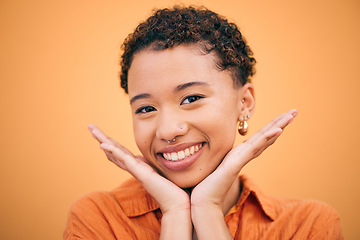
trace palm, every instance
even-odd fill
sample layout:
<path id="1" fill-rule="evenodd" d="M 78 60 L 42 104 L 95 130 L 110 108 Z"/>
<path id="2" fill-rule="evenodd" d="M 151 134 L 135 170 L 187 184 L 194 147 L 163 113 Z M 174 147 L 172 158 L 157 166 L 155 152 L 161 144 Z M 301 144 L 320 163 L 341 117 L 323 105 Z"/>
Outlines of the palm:
<path id="1" fill-rule="evenodd" d="M 191 202 L 192 206 L 216 205 L 221 209 L 227 193 L 237 177 L 242 168 L 250 161 L 258 156 L 268 147 L 274 143 L 281 134 L 283 130 L 292 120 L 297 114 L 296 110 L 290 110 L 290 111 L 279 116 L 258 132 L 248 140 L 232 149 L 225 157 L 224 159 L 217 169 L 200 183 L 196 187 L 193 191 L 191 197 Z"/>
<path id="2" fill-rule="evenodd" d="M 89 125 L 89 129 L 93 135 L 99 142 L 106 155 L 109 160 L 121 168 L 127 171 L 135 177 L 143 186 L 146 190 L 156 201 L 164 214 L 174 209 L 178 210 L 190 208 L 190 202 L 188 194 L 183 190 L 173 183 L 160 175 L 147 163 L 146 159 L 141 156 L 135 156 L 127 149 L 112 139 L 106 136 L 100 129 L 93 125 Z"/>

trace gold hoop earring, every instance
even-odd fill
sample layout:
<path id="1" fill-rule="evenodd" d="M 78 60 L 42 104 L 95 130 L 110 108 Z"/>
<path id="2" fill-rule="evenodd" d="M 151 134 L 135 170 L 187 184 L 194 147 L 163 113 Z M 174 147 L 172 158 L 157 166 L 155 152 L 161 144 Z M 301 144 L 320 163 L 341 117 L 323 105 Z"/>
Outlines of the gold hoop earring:
<path id="1" fill-rule="evenodd" d="M 248 124 L 246 120 L 248 119 L 247 117 L 243 117 L 243 118 L 244 119 L 239 121 L 238 131 L 240 135 L 245 136 L 247 134 L 248 130 Z"/>

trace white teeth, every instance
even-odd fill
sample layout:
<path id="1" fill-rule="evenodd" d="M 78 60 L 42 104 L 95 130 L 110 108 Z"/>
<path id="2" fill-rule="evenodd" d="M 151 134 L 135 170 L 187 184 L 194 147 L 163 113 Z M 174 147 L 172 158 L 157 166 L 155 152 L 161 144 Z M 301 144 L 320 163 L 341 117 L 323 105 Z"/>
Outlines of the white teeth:
<path id="1" fill-rule="evenodd" d="M 172 154 L 171 152 L 171 159 L 175 161 L 178 160 L 178 156 L 177 153 L 173 152 Z"/>
<path id="2" fill-rule="evenodd" d="M 185 158 L 185 155 L 184 151 L 179 151 L 178 154 L 178 159 L 181 160 Z"/>
<path id="3" fill-rule="evenodd" d="M 190 155 L 190 151 L 187 147 L 185 150 L 185 157 L 191 156 Z"/>
<path id="4" fill-rule="evenodd" d="M 190 149 L 190 153 L 191 155 L 194 154 L 194 147 L 193 145 Z"/>
<path id="5" fill-rule="evenodd" d="M 192 155 L 202 148 L 202 144 L 198 144 L 200 145 L 193 146 L 184 150 L 177 152 L 167 153 L 163 153 L 163 157 L 167 160 L 172 161 L 176 161 L 181 160 Z"/>

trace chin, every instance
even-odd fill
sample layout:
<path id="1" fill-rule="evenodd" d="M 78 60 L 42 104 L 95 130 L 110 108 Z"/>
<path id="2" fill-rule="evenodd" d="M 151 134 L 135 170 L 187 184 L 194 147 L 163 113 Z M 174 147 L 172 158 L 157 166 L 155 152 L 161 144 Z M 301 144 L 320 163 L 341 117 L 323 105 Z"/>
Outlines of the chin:
<path id="1" fill-rule="evenodd" d="M 197 179 L 191 178 L 193 179 L 186 179 L 185 177 L 179 178 L 181 179 L 178 179 L 170 180 L 179 187 L 183 189 L 186 189 L 193 188 L 201 182 L 205 177 L 199 178 L 201 177 L 195 178 Z"/>

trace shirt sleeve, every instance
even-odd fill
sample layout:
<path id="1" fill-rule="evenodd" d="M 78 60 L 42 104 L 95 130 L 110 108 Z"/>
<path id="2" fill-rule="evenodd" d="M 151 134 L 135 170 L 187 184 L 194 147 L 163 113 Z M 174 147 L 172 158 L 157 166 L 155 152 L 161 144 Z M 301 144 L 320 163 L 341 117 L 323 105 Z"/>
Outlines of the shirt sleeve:
<path id="1" fill-rule="evenodd" d="M 111 192 L 94 192 L 96 193 L 89 194 L 76 201 L 71 208 L 70 211 L 67 223 L 63 236 L 63 240 L 77 240 L 81 239 L 92 240 L 100 239 L 109 240 L 122 239 L 120 240 L 141 239 L 151 240 L 159 238 L 160 230 L 160 223 L 156 214 L 150 209 L 154 208 L 147 206 L 147 201 L 140 201 L 144 205 L 143 208 L 139 207 L 139 204 L 132 205 L 127 203 L 126 208 L 120 203 L 124 200 Z M 135 198 L 126 199 L 131 203 L 138 202 L 139 199 Z M 143 212 L 135 211 L 136 208 L 147 209 L 148 210 Z M 130 213 L 138 212 L 133 217 Z"/>
<path id="2" fill-rule="evenodd" d="M 99 193 L 91 194 L 84 197 L 75 202 L 71 208 L 63 236 L 63 240 L 74 240 L 85 239 L 89 240 L 102 239 L 112 240 L 119 239 L 134 239 L 127 233 L 131 232 L 127 229 L 127 224 L 121 221 L 122 215 L 121 211 L 114 211 L 111 208 L 114 204 L 110 197 L 105 194 Z"/>
<path id="3" fill-rule="evenodd" d="M 104 210 L 99 205 L 97 199 L 98 197 L 94 195 L 90 195 L 80 199 L 74 203 L 70 210 L 69 216 L 67 222 L 64 233 L 63 238 L 67 240 L 90 239 L 108 239 L 110 240 L 115 239 L 112 233 L 111 229 L 109 229 L 109 225 L 106 221 Z"/>
<path id="4" fill-rule="evenodd" d="M 309 237 L 309 239 L 314 240 L 326 239 L 329 240 L 342 240 L 344 239 L 342 231 L 342 229 L 339 217 L 336 211 L 329 206 L 325 206 L 323 211 L 323 215 L 319 216 L 319 221 L 318 219 L 319 224 L 315 224 L 313 233 Z"/>

